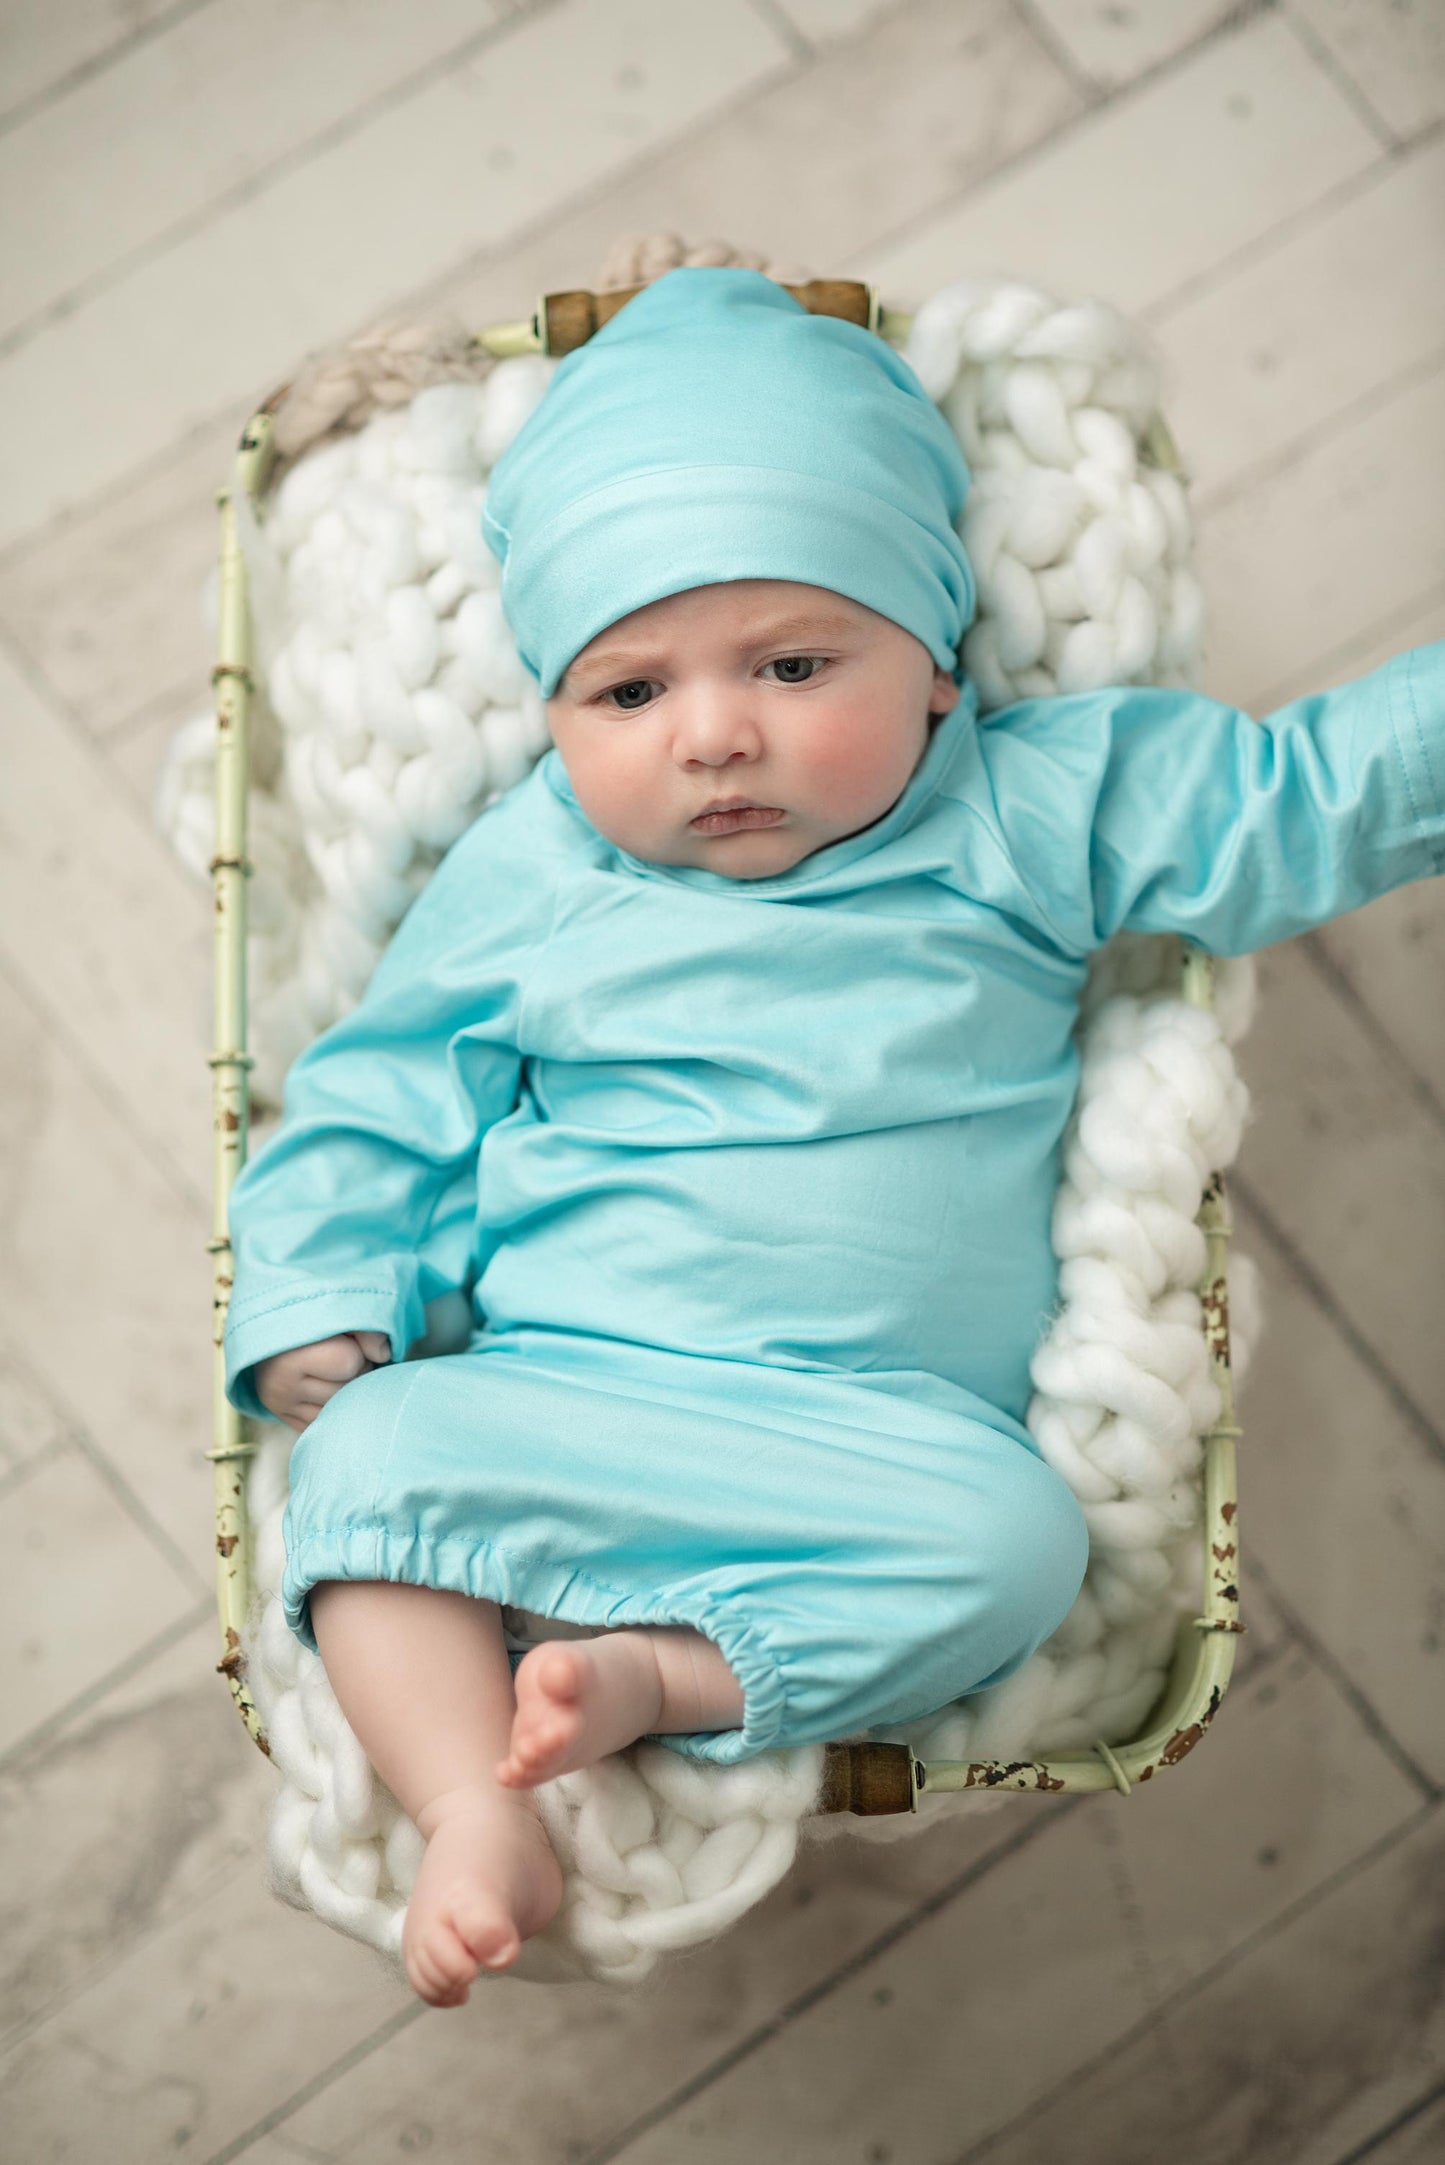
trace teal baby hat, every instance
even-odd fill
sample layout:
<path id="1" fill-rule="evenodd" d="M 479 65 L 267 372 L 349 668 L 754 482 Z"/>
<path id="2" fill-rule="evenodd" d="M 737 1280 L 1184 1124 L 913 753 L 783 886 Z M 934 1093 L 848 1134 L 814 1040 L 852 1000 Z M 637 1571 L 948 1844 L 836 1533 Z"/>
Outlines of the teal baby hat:
<path id="1" fill-rule="evenodd" d="M 603 629 L 648 603 L 691 588 L 745 578 L 792 580 L 834 590 L 901 625 L 921 641 L 939 666 L 963 681 L 959 645 L 975 611 L 975 583 L 957 528 L 971 477 L 957 439 L 909 365 L 878 335 L 832 317 L 812 315 L 776 282 L 752 269 L 688 266 L 654 280 L 556 368 L 541 400 L 492 470 L 483 517 L 485 539 L 502 565 L 501 604 L 524 664 L 548 699 L 575 655 Z"/>

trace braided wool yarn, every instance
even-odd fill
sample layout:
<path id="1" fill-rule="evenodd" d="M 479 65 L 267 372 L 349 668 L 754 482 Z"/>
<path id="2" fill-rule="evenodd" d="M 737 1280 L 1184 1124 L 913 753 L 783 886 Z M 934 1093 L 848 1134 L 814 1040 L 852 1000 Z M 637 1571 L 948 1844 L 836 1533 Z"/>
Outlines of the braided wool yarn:
<path id="1" fill-rule="evenodd" d="M 289 1060 L 356 1001 L 396 924 L 449 845 L 549 744 L 544 710 L 511 644 L 479 522 L 488 470 L 544 391 L 555 363 L 541 357 L 460 364 L 457 331 L 398 326 L 302 372 L 280 412 L 292 461 L 259 520 L 242 517 L 259 668 L 253 752 L 251 977 L 257 1112 L 274 1116 Z M 1250 957 L 1218 962 L 1212 1014 L 1180 999 L 1178 940 L 1123 934 L 1093 961 L 1080 1019 L 1081 1078 L 1051 1230 L 1060 1265 L 1059 1307 L 1031 1362 L 1030 1433 L 1082 1502 L 1092 1537 L 1087 1580 L 1065 1624 L 1007 1683 L 910 1725 L 871 1732 L 933 1758 L 1021 1758 L 1135 1735 L 1162 1688 L 1180 1618 L 1198 1607 L 1201 1435 L 1219 1414 L 1196 1291 L 1206 1249 L 1195 1219 L 1209 1174 L 1236 1157 L 1249 1104 L 1232 1055 L 1252 1016 L 1256 978 Z M 1197 661 L 1202 621 L 1187 503 L 1177 478 L 1142 460 L 1161 372 L 1136 328 L 1101 303 L 1066 306 L 1015 282 L 962 280 L 923 304 L 904 352 L 958 433 L 974 477 L 960 531 L 976 571 L 980 611 L 963 649 L 983 705 L 1128 681 L 1186 684 Z M 917 1814 L 868 1821 L 815 1815 L 824 1755 L 817 1745 L 711 1767 L 644 1742 L 537 1792 L 567 1885 L 558 1919 L 526 1944 L 512 1977 L 636 1982 L 664 1955 L 721 1932 L 783 1878 L 801 1839 L 900 1838 L 943 1812 L 1004 1807 L 1001 1797 L 924 1795 Z M 247 1672 L 280 1777 L 269 1842 L 273 1890 L 396 1963 L 422 1838 L 372 1771 L 315 1657 L 284 1626 L 279 1600 L 291 1431 L 267 1423 L 248 1480 L 257 1561 Z M 177 732 L 158 790 L 157 817 L 183 859 L 208 878 L 214 721 L 206 714 Z M 598 285 L 634 285 L 685 262 L 741 262 L 794 284 L 810 274 L 710 242 L 692 250 L 666 236 L 618 244 Z M 1229 1270 L 1234 1367 L 1241 1377 L 1259 1320 L 1256 1269 L 1236 1254 Z M 464 1343 L 469 1313 L 461 1293 L 431 1305 L 421 1358 Z M 508 1643 L 519 1648 L 578 1628 L 505 1610 Z"/>

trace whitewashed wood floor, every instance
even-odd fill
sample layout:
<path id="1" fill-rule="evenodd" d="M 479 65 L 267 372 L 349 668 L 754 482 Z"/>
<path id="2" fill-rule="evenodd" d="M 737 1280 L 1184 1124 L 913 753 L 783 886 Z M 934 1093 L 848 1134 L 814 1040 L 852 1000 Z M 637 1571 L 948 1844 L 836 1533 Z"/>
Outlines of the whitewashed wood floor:
<path id="1" fill-rule="evenodd" d="M 1445 1219 L 1445 885 L 1418 884 L 1262 960 L 1266 997 L 1244 1061 L 1258 1108 L 1233 1189 L 1241 1241 L 1264 1265 L 1270 1327 L 1245 1397 L 1248 1666 L 1205 1750 L 1139 1800 L 1023 1801 L 895 1849 L 819 1851 L 735 1932 L 635 1994 L 490 1984 L 465 2012 L 427 2012 L 364 1954 L 268 1895 L 260 1846 L 271 1781 L 213 1671 L 208 1472 L 208 903 L 154 831 L 149 795 L 166 738 L 210 697 L 200 590 L 214 550 L 214 500 L 240 420 L 309 348 L 396 307 L 447 303 L 479 323 L 523 314 L 546 287 L 589 282 L 621 232 L 713 234 L 877 283 L 901 307 L 965 272 L 1016 273 L 1068 298 L 1102 294 L 1152 328 L 1171 374 L 1167 410 L 1194 478 L 1213 631 L 1206 687 L 1259 713 L 1445 632 L 1445 10 L 1437 0 L 1135 0 L 550 0 L 7 0 L 0 23 L 0 412 L 0 662 L 5 759 L 0 860 L 0 1591 L 10 1652 L 0 1710 L 0 2121 L 7 2160 L 443 2160 L 998 2165 L 1421 2163 L 1445 2149 L 1440 2007 Z"/>

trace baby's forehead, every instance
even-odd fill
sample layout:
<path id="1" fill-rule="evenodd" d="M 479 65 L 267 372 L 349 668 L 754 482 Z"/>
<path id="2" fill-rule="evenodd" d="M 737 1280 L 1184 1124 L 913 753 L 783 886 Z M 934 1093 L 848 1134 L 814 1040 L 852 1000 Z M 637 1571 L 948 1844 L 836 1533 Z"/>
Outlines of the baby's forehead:
<path id="1" fill-rule="evenodd" d="M 568 689 L 597 669 L 633 663 L 649 651 L 704 627 L 717 630 L 741 646 L 791 637 L 836 635 L 862 630 L 877 619 L 874 611 L 833 590 L 783 579 L 753 578 L 685 589 L 626 614 L 599 632 L 571 659 L 563 678 Z"/>
<path id="2" fill-rule="evenodd" d="M 743 625 L 770 625 L 776 621 L 820 618 L 862 623 L 875 612 L 832 589 L 781 578 L 750 577 L 708 583 L 671 593 L 618 619 L 595 636 L 589 647 L 623 629 L 659 626 L 676 619 L 720 618 Z"/>

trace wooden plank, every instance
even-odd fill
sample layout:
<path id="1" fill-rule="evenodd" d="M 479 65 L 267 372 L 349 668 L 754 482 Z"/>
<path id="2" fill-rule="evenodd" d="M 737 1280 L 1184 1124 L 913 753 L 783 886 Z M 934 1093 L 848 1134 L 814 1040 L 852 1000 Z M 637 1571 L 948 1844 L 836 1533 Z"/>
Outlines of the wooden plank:
<path id="1" fill-rule="evenodd" d="M 1158 344 L 1165 372 L 1169 423 L 1201 505 L 1245 483 L 1252 468 L 1279 464 L 1286 447 L 1300 446 L 1378 398 L 1381 388 L 1432 362 L 1445 346 L 1445 281 L 1424 274 L 1441 240 L 1439 204 L 1445 197 L 1445 141 L 1435 139 L 1398 158 L 1380 160 L 1300 220 L 1286 220 L 1267 241 L 1198 286 L 1140 313 Z M 1414 262 L 1422 275 L 1401 275 Z"/>
<path id="2" fill-rule="evenodd" d="M 108 64 L 123 54 L 136 34 L 176 9 L 178 0 L 70 0 L 61 8 L 49 0 L 7 0 L 0 23 L 0 120 L 64 89 L 67 77 Z M 195 0 L 180 0 L 181 6 L 195 5 Z"/>
<path id="3" fill-rule="evenodd" d="M 181 12 L 149 38 L 134 41 L 0 137 L 0 200 L 25 207 L 0 232 L 0 342 L 36 335 L 46 319 L 126 276 L 128 265 L 268 178 L 282 161 L 303 157 L 336 130 L 365 123 L 367 107 L 395 101 L 458 52 L 470 54 L 507 15 L 493 0 L 418 0 L 401 10 L 382 0 L 350 0 L 341 19 L 333 0 L 250 0 L 244 9 L 214 6 Z M 104 145 L 104 185 L 96 186 L 95 145 Z"/>
<path id="4" fill-rule="evenodd" d="M 1152 2007 L 1414 1810 L 1415 1794 L 1309 1662 L 1291 1653 L 1243 1685 L 1194 1759 L 1134 1799 L 1090 1798 L 990 1872 L 919 1915 L 913 1927 L 863 1958 L 826 1967 L 814 1945 L 792 1974 L 818 1984 L 794 2007 L 772 1985 L 777 1942 L 755 1919 L 666 1973 L 656 1993 L 613 2002 L 605 2037 L 559 2006 L 549 2052 L 539 2029 L 526 2055 L 505 2050 L 505 2007 L 453 2040 L 426 2022 L 393 2039 L 281 2123 L 281 2132 L 328 2155 L 370 2165 L 394 2157 L 411 2127 L 441 2155 L 464 2156 L 482 2094 L 493 2147 L 527 2165 L 603 2152 L 634 2165 L 785 2157 L 794 2165 L 888 2155 L 922 2165 L 944 2160 L 1128 2029 Z M 1323 1758 L 1344 1771 L 1322 1794 L 1315 1771 Z M 1049 1799 L 1011 1799 L 1041 1813 L 1054 1809 Z M 550 2068 L 545 2100 L 534 2077 L 540 2063 Z"/>
<path id="5" fill-rule="evenodd" d="M 916 0 L 884 17 L 864 35 L 753 95 L 744 111 L 721 115 L 710 125 L 504 250 L 493 250 L 448 281 L 447 291 L 468 321 L 486 323 L 516 312 L 517 298 L 575 282 L 578 264 L 601 261 L 619 235 L 668 231 L 698 242 L 713 232 L 770 257 L 839 275 L 868 275 L 855 266 L 857 253 L 966 194 L 997 167 L 1034 153 L 1083 106 L 1064 71 L 1005 0 Z M 949 263 L 937 284 L 969 267 L 966 252 Z"/>
<path id="6" fill-rule="evenodd" d="M 1239 1246 L 1257 1259 L 1263 1274 L 1264 1332 L 1241 1393 L 1241 1491 L 1244 1556 L 1260 1558 L 1271 1581 L 1418 1765 L 1445 1782 L 1445 1739 L 1440 1718 L 1445 1660 L 1442 1607 L 1445 1578 L 1445 1460 L 1411 1422 L 1385 1384 L 1336 1330 L 1235 1186 L 1230 1197 Z"/>
<path id="7" fill-rule="evenodd" d="M 1396 2123 L 1343 2159 L 1337 2160 L 1337 2165 L 1363 2165 L 1367 2157 L 1372 2165 L 1437 2165 L 1445 2146 L 1445 2097 L 1437 2093 L 1433 2099 L 1419 2108 L 1407 2107 Z"/>
<path id="8" fill-rule="evenodd" d="M 1048 30 L 1057 47 L 1067 53 L 1074 68 L 1103 90 L 1114 91 L 1207 38 L 1234 11 L 1233 0 L 1151 0 L 1148 7 L 1098 5 L 1100 0 L 1033 0 L 1032 11 Z"/>
<path id="9" fill-rule="evenodd" d="M 1226 257 L 1259 241 L 1378 159 L 1379 141 L 1349 99 L 1276 14 L 1264 12 L 1222 31 L 1176 65 L 1140 83 L 1003 173 L 886 242 L 865 245 L 839 268 L 880 282 L 900 306 L 910 306 L 945 282 L 967 274 L 1016 276 L 1067 298 L 1094 293 L 1133 313 L 1215 270 Z"/>
<path id="10" fill-rule="evenodd" d="M 196 1199 L 208 1194 L 210 1177 L 210 992 L 212 904 L 208 889 L 180 865 L 150 820 L 118 789 L 101 756 L 43 702 L 6 656 L 0 652 L 0 709 L 4 714 L 6 785 L 0 804 L 0 952 L 124 1106 L 128 1121 Z"/>
<path id="11" fill-rule="evenodd" d="M 181 1192 L 168 1163 L 159 1168 L 137 1138 L 128 1109 L 68 1050 L 0 972 L 0 1095 L 6 1115 L 0 1142 L 0 1293 L 6 1329 L 41 1375 L 66 1421 L 80 1428 L 200 1572 L 212 1548 L 212 1477 L 202 1454 L 210 1439 L 211 1397 L 209 1210 Z"/>
<path id="12" fill-rule="evenodd" d="M 799 34 L 816 47 L 859 35 L 885 14 L 899 8 L 899 0 L 778 0 L 777 12 L 786 18 Z"/>
<path id="13" fill-rule="evenodd" d="M 1392 625 L 1413 610 L 1422 610 L 1445 583 L 1445 516 L 1437 477 L 1445 458 L 1445 368 L 1435 366 L 1410 375 L 1219 503 L 1201 505 L 1197 562 L 1215 632 L 1208 688 L 1261 716 L 1271 711 L 1265 697 L 1286 670 L 1300 671 L 1308 657 L 1333 653 L 1377 625 Z"/>
<path id="14" fill-rule="evenodd" d="M 1445 115 L 1445 14 L 1431 4 L 1377 7 L 1368 0 L 1291 0 L 1291 11 L 1322 44 L 1332 60 L 1398 139 L 1407 139 Z"/>
<path id="15" fill-rule="evenodd" d="M 378 2064 L 385 2083 L 393 2052 L 423 2071 L 418 2086 L 384 2096 L 356 2140 L 356 2156 L 407 2154 L 444 2120 L 462 2131 L 456 2155 L 473 2156 L 482 2097 L 490 2155 L 561 2158 L 557 2130 L 587 2137 L 652 2100 L 685 2065 L 707 2065 L 724 2033 L 767 2014 L 909 1912 L 895 1882 L 919 1867 L 888 1849 L 856 1862 L 821 1852 L 728 1938 L 668 1971 L 666 1984 L 632 1993 L 596 1984 L 544 1991 L 501 1977 L 482 1981 L 468 2009 L 445 2021 L 431 2014 L 363 1948 L 273 1901 L 255 1846 L 200 1893 L 175 1905 L 77 1990 L 67 1991 L 0 2061 L 0 2116 L 33 2155 L 102 2156 L 140 2165 L 185 2146 L 198 2158 L 237 2142 L 348 2054 L 366 2053 L 343 2086 Z M 957 1872 L 969 1838 L 931 1832 L 934 1878 Z M 1011 1820 L 1002 1812 L 975 1817 L 981 1841 L 998 1843 Z M 286 2119 L 278 2131 L 301 2146 L 343 2158 Z"/>
<path id="16" fill-rule="evenodd" d="M 30 1364 L 18 1355 L 15 1346 L 0 1339 L 0 1462 L 7 1477 L 30 1463 L 53 1452 L 70 1439 L 64 1418 Z"/>
<path id="17" fill-rule="evenodd" d="M 1315 689 L 1322 682 L 1343 682 L 1368 672 L 1401 652 L 1445 638 L 1445 585 L 1420 597 L 1408 597 L 1390 615 L 1345 636 L 1341 644 L 1306 670 L 1296 669 L 1260 691 L 1257 704 L 1268 709 Z"/>
<path id="18" fill-rule="evenodd" d="M 1352 1873 L 1206 1980 L 1201 1990 L 994 2142 L 958 2144 L 956 2165 L 986 2155 L 990 2165 L 1055 2165 L 1061 2157 L 1086 2165 L 1155 2165 L 1170 2156 L 1205 2165 L 1350 2165 L 1372 2134 L 1437 2080 L 1445 2044 L 1438 1962 L 1445 1821 L 1437 1807 L 1407 1821 Z M 1398 2164 L 1437 2154 L 1405 2148 Z M 1398 2165 L 1390 2148 L 1364 2155 Z"/>
<path id="19" fill-rule="evenodd" d="M 258 1847 L 277 1778 L 246 1734 L 214 1664 L 218 1654 L 215 1618 L 209 1612 L 135 1667 L 98 1702 L 79 1711 L 38 1747 L 21 1751 L 0 1767 L 0 1850 L 25 1867 L 8 1871 L 0 1949 L 0 2045 L 13 2044 L 87 1982 L 93 1981 L 240 1871 L 253 1883 L 264 1874 Z"/>
<path id="20" fill-rule="evenodd" d="M 192 1610 L 204 1585 L 200 1567 L 184 1573 L 173 1553 L 133 1517 L 73 1443 L 37 1465 L 0 1495 L 0 1625 L 10 1651 L 6 1689 L 0 1704 L 0 1754 L 6 1751 Z"/>
<path id="21" fill-rule="evenodd" d="M 130 792 L 143 819 L 154 826 L 157 819 L 156 797 L 161 775 L 177 730 L 209 709 L 209 703 L 182 689 L 177 695 L 146 711 L 140 719 L 110 737 L 103 747 L 108 766 Z"/>
<path id="22" fill-rule="evenodd" d="M 1413 1082 L 1427 1094 L 1436 1119 L 1445 1119 L 1445 1001 L 1439 990 L 1445 983 L 1445 893 L 1438 878 L 1411 883 L 1308 936 L 1303 947 L 1348 987 L 1349 997 L 1374 1018 L 1407 1065 Z"/>
<path id="23" fill-rule="evenodd" d="M 246 2165 L 332 2165 L 333 2153 L 320 2152 L 308 2146 L 302 2147 L 280 2134 L 269 2133 L 261 2136 L 255 2143 L 248 2143 L 244 2152 Z"/>
<path id="24" fill-rule="evenodd" d="M 1445 1133 L 1395 1066 L 1381 1058 L 1368 1023 L 1288 943 L 1259 957 L 1261 1006 L 1240 1058 L 1254 1101 L 1235 1176 L 1242 1200 L 1258 1202 L 1351 1319 L 1355 1329 L 1437 1432 L 1439 1409 L 1445 1398 L 1445 1346 L 1438 1328 L 1438 1289 L 1445 1266 Z"/>
<path id="25" fill-rule="evenodd" d="M 257 2112 L 415 2003 L 407 1985 L 394 1983 L 373 1956 L 271 1898 L 259 1849 L 254 1849 L 215 1886 L 154 1932 L 140 1937 L 126 1958 L 71 1995 L 0 2058 L 0 2117 L 25 2158 L 103 2158 L 117 2165 L 140 2165 L 185 2150 L 205 2158 Z"/>
<path id="26" fill-rule="evenodd" d="M 89 732 L 98 737 L 144 723 L 142 717 L 168 706 L 179 719 L 209 709 L 216 636 L 204 606 L 220 546 L 216 492 L 229 483 L 238 436 L 247 417 L 238 404 L 235 412 L 204 426 L 117 491 L 106 492 L 90 509 L 34 545 L 25 544 L 0 561 L 0 617 L 10 642 Z M 271 387 L 255 384 L 253 404 Z"/>
<path id="27" fill-rule="evenodd" d="M 790 58 L 776 31 L 744 0 L 724 0 L 684 21 L 667 0 L 568 0 L 506 28 L 473 63 L 460 65 L 273 179 L 0 359 L 0 398 L 7 412 L 13 456 L 0 509 L 0 548 L 141 468 L 184 432 L 232 401 L 238 409 L 284 377 L 298 355 L 393 306 L 409 287 L 434 279 L 464 254 L 499 241 L 748 92 Z M 536 83 L 548 83 L 547 126 L 531 124 Z"/>

